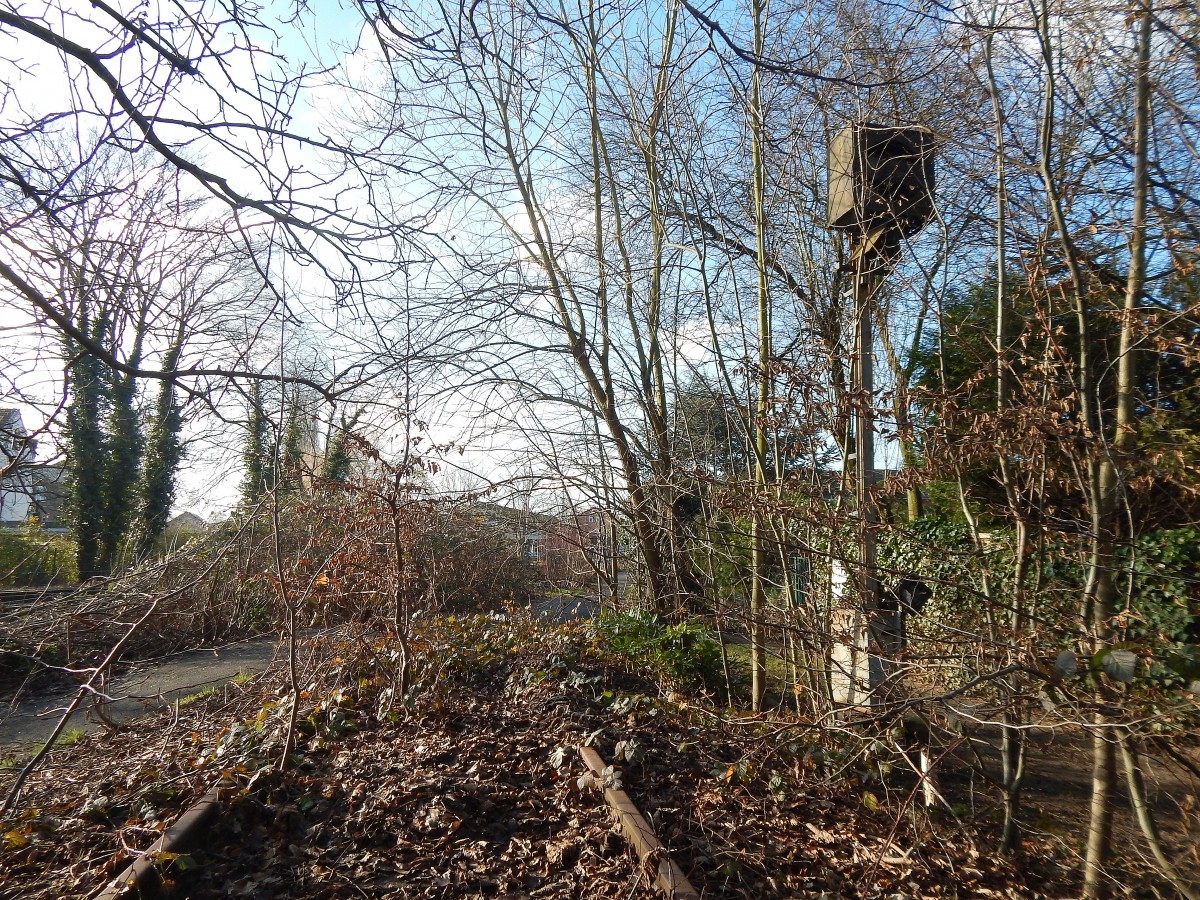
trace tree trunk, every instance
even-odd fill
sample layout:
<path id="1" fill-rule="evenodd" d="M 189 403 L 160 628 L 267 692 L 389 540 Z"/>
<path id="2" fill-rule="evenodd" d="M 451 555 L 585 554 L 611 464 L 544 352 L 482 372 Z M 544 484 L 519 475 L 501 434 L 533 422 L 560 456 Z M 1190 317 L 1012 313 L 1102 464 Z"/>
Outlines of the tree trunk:
<path id="1" fill-rule="evenodd" d="M 756 493 L 761 496 L 766 493 L 768 477 L 767 464 L 767 426 L 771 389 L 771 314 L 766 265 L 765 168 L 762 143 L 764 127 L 760 88 L 761 73 L 756 63 L 751 76 L 749 105 L 752 159 L 752 181 L 756 250 L 757 298 L 759 348 L 758 353 L 757 394 L 753 425 Z M 751 593 L 750 597 L 751 689 L 752 710 L 760 710 L 766 689 L 765 653 L 762 641 L 762 619 L 766 606 L 765 564 L 767 556 L 764 537 L 766 529 L 762 520 L 763 513 L 756 507 L 752 512 L 751 535 Z M 755 57 L 760 57 L 763 52 L 765 1 L 754 0 L 752 7 Z"/>
<path id="2" fill-rule="evenodd" d="M 1161 843 L 1148 799 L 1136 746 L 1132 735 L 1124 733 L 1118 739 L 1132 806 L 1139 826 L 1163 877 L 1168 881 L 1179 895 L 1187 900 L 1196 900 L 1200 895 L 1195 888 L 1183 878 L 1167 855 Z"/>
<path id="3" fill-rule="evenodd" d="M 1115 756 L 1111 730 L 1102 714 L 1098 713 L 1095 718 L 1096 729 L 1093 734 L 1093 770 L 1089 825 L 1087 834 L 1083 894 L 1084 898 L 1099 898 L 1107 895 L 1109 886 L 1104 868 L 1110 854 L 1113 811 L 1112 799 L 1115 782 Z"/>
<path id="4" fill-rule="evenodd" d="M 1148 166 L 1148 136 L 1151 88 L 1149 70 L 1153 18 L 1151 4 L 1147 2 L 1140 17 L 1137 46 L 1137 75 L 1133 148 L 1133 206 L 1130 240 L 1130 262 L 1125 293 L 1118 362 L 1116 422 L 1111 451 L 1097 461 L 1095 474 L 1091 476 L 1098 493 L 1093 506 L 1093 547 L 1089 585 L 1095 590 L 1088 620 L 1098 650 L 1111 638 L 1111 622 L 1117 596 L 1113 562 L 1114 539 L 1118 529 L 1119 456 L 1128 453 L 1133 446 L 1135 371 L 1133 347 L 1135 322 L 1145 277 L 1147 199 L 1149 191 Z M 1109 852 L 1112 813 L 1111 804 L 1115 774 L 1114 731 L 1105 721 L 1103 713 L 1096 714 L 1094 741 L 1093 792 L 1085 871 L 1085 897 L 1099 897 L 1106 891 L 1101 871 Z M 1086 332 L 1081 332 L 1081 354 L 1086 352 Z"/>

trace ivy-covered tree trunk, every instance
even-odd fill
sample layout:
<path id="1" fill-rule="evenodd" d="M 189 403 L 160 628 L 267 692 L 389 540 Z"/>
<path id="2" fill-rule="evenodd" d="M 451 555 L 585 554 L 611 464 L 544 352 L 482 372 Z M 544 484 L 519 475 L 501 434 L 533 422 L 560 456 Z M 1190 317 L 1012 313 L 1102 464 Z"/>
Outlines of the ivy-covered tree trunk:
<path id="1" fill-rule="evenodd" d="M 298 491 L 303 485 L 304 430 L 298 393 L 293 392 L 289 402 L 281 452 L 281 473 L 280 488 L 286 492 Z"/>
<path id="2" fill-rule="evenodd" d="M 162 382 L 153 420 L 147 438 L 142 477 L 142 500 L 137 532 L 137 554 L 144 559 L 165 531 L 174 497 L 178 467 L 183 457 L 183 447 L 180 437 L 183 416 L 175 397 L 173 381 L 167 379 Z M 181 348 L 177 341 L 169 350 L 164 360 L 164 371 L 170 373 L 176 372 Z"/>
<path id="3" fill-rule="evenodd" d="M 109 410 L 110 392 L 109 372 L 102 363 L 68 338 L 63 344 L 68 363 L 64 373 L 68 400 L 66 415 L 67 499 L 68 515 L 75 531 L 78 573 L 81 580 L 108 573 L 102 549 L 102 535 L 106 513 L 104 481 L 108 448 L 102 424 Z M 82 323 L 82 329 L 93 339 L 99 338 L 106 329 L 104 322 Z"/>
<path id="4" fill-rule="evenodd" d="M 358 413 L 355 413 L 348 421 L 343 414 L 339 426 L 333 431 L 328 440 L 320 472 L 320 481 L 327 484 L 346 483 L 350 473 L 350 456 L 347 444 L 348 435 L 358 421 Z"/>
<path id="5" fill-rule="evenodd" d="M 256 504 L 273 486 L 273 453 L 269 436 L 269 425 L 263 410 L 259 385 L 256 381 L 250 388 L 246 444 L 243 453 L 243 459 L 245 470 L 242 487 L 242 502 L 247 505 Z"/>
<path id="6" fill-rule="evenodd" d="M 122 376 L 113 376 L 108 444 L 103 477 L 104 517 L 100 537 L 101 560 L 105 570 L 111 572 L 118 563 L 124 541 L 130 531 L 135 511 L 138 507 L 138 487 L 143 450 L 142 434 L 136 404 L 136 378 L 129 374 Z M 137 368 L 141 359 L 142 330 L 139 326 L 129 364 Z"/>

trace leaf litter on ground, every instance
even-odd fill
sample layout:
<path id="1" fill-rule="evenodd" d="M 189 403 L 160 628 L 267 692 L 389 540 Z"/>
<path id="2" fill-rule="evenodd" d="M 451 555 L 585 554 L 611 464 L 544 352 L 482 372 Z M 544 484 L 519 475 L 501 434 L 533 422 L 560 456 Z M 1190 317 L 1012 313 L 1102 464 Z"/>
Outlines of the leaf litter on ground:
<path id="1" fill-rule="evenodd" d="M 381 639 L 358 635 L 323 656 L 330 661 L 310 680 L 297 748 L 285 772 L 274 767 L 287 702 L 278 685 L 244 686 L 232 703 L 210 697 L 170 717 L 149 717 L 114 735 L 91 737 L 60 751 L 33 779 L 18 820 L 1 824 L 0 897 L 86 897 L 94 894 L 219 777 L 231 777 L 238 788 L 203 846 L 167 868 L 167 884 L 177 895 L 197 898 L 482 897 L 589 898 L 653 896 L 652 884 L 612 823 L 597 779 L 588 779 L 576 748 L 594 745 L 704 897 L 1067 897 L 1078 889 L 1046 847 L 1030 843 L 1019 867 L 981 851 L 992 837 L 921 819 L 885 791 L 880 799 L 853 780 L 823 772 L 812 752 L 782 750 L 752 728 L 733 728 L 717 709 L 690 702 L 595 648 L 581 629 L 498 625 L 495 617 L 435 623 L 415 641 L 417 687 L 408 697 L 391 698 Z"/>

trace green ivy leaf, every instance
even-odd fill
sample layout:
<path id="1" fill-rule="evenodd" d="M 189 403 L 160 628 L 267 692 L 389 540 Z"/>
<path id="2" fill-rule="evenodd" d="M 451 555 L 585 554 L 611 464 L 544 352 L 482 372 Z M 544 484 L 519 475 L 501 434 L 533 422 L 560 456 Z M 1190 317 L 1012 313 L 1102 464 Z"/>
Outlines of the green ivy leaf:
<path id="1" fill-rule="evenodd" d="M 1200 679 L 1200 646 L 1186 646 L 1169 654 L 1164 661 L 1164 665 L 1176 673 L 1189 681 Z"/>

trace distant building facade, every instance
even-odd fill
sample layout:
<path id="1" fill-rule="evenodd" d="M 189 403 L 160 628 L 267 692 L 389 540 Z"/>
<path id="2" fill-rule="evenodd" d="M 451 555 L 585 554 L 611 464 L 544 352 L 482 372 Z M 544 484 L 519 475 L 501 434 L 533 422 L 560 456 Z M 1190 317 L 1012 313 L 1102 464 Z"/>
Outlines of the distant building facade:
<path id="1" fill-rule="evenodd" d="M 43 527 L 52 530 L 65 530 L 63 507 L 65 498 L 64 467 L 60 464 L 43 463 L 36 460 L 36 441 L 28 433 L 19 410 L 0 407 L 0 527 L 19 527 L 34 519 Z"/>
<path id="2" fill-rule="evenodd" d="M 510 543 L 521 548 L 525 557 L 542 578 L 558 586 L 595 587 L 599 581 L 615 585 L 623 580 L 623 555 L 619 527 L 612 514 L 595 507 L 564 515 L 540 513 L 491 503 L 479 503 L 474 506 L 475 515 L 484 525 L 501 530 Z"/>

